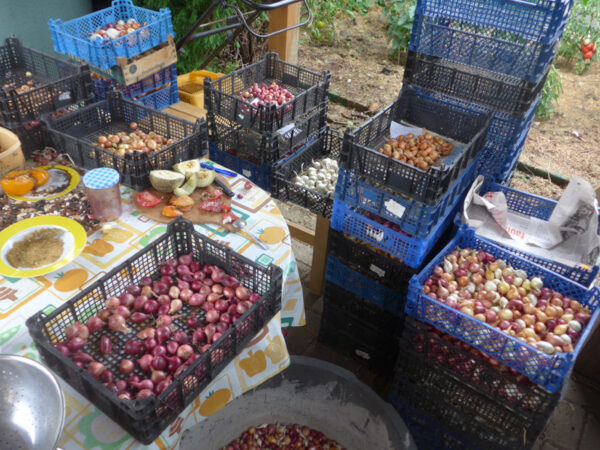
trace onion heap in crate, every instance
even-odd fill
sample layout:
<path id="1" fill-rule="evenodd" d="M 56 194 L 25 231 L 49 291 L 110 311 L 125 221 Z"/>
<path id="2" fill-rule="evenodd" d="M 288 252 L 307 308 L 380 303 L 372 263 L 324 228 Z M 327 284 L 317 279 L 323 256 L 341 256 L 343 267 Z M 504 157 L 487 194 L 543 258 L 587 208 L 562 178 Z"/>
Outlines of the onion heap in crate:
<path id="1" fill-rule="evenodd" d="M 203 265 L 193 260 L 191 255 L 183 255 L 178 258 L 165 261 L 160 268 L 160 278 L 154 279 L 147 277 L 142 278 L 139 285 L 129 285 L 123 294 L 106 299 L 104 307 L 83 324 L 79 321 L 65 328 L 65 340 L 54 345 L 62 354 L 68 357 L 122 400 L 140 399 L 160 394 L 223 335 L 234 323 L 260 299 L 260 295 L 241 285 L 239 281 L 217 266 Z M 110 370 L 105 364 L 110 364 L 109 354 L 112 359 L 119 358 L 118 372 Z M 130 336 L 124 344 L 116 336 L 119 332 Z M 144 328 L 136 334 L 133 330 L 135 326 Z M 186 323 L 179 328 L 176 323 Z M 96 359 L 92 354 L 100 355 Z"/>
<path id="2" fill-rule="evenodd" d="M 147 25 L 147 23 L 141 24 L 131 17 L 127 20 L 120 20 L 115 24 L 109 23 L 102 28 L 100 28 L 90 34 L 90 40 L 105 40 L 110 39 L 114 40 L 134 32 L 142 27 Z"/>
<path id="3" fill-rule="evenodd" d="M 247 102 L 255 106 L 264 105 L 281 105 L 293 99 L 294 95 L 286 89 L 280 86 L 274 81 L 269 85 L 255 83 L 247 90 L 238 94 Z"/>
<path id="4" fill-rule="evenodd" d="M 422 289 L 425 294 L 449 306 L 499 329 L 550 355 L 555 353 L 572 352 L 581 335 L 583 329 L 591 319 L 592 313 L 588 308 L 556 291 L 547 288 L 539 277 L 529 278 L 527 273 L 512 266 L 488 253 L 480 250 L 458 248 L 445 257 L 443 263 L 435 268 L 431 277 L 427 279 Z"/>
<path id="5" fill-rule="evenodd" d="M 336 186 L 338 175 L 338 163 L 333 159 L 329 158 L 325 158 L 319 161 L 313 161 L 307 169 L 296 176 L 292 181 L 296 184 L 300 186 L 315 190 L 319 193 L 325 195 L 333 195 Z"/>

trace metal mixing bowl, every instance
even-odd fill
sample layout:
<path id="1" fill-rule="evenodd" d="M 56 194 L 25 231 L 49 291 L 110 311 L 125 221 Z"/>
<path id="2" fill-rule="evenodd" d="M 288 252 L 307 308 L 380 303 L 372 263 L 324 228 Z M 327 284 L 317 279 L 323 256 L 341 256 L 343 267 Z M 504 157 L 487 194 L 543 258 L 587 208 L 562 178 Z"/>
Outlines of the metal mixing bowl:
<path id="1" fill-rule="evenodd" d="M 0 449 L 18 450 L 19 449 L 34 450 L 54 449 L 61 434 L 64 423 L 64 399 L 62 391 L 55 376 L 43 365 L 31 359 L 15 355 L 6 355 L 0 355 L 0 378 L 2 386 L 0 390 Z"/>

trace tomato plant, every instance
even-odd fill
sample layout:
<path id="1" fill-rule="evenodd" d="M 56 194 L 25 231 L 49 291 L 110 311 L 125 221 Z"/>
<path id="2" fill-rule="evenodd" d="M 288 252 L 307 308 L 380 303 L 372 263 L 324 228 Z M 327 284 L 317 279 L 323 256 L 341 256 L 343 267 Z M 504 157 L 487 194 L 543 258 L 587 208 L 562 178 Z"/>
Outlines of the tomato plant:
<path id="1" fill-rule="evenodd" d="M 556 55 L 569 63 L 575 62 L 574 71 L 579 74 L 584 73 L 599 56 L 596 50 L 600 42 L 600 0 L 575 0 Z M 589 44 L 593 44 L 590 48 Z"/>
<path id="2" fill-rule="evenodd" d="M 388 24 L 387 31 L 388 39 L 391 44 L 390 53 L 390 57 L 399 57 L 401 53 L 407 52 L 411 34 L 416 6 L 416 0 L 396 1 L 398 0 L 377 0 L 377 4 L 383 8 L 382 15 L 382 19 L 387 18 Z"/>
<path id="3" fill-rule="evenodd" d="M 558 100 L 563 91 L 562 80 L 562 76 L 553 64 L 550 69 L 542 91 L 542 96 L 536 110 L 537 117 L 541 120 L 548 120 L 555 111 L 555 108 L 558 104 Z"/>
<path id="4" fill-rule="evenodd" d="M 312 19 L 308 26 L 308 31 L 312 39 L 327 42 L 332 42 L 335 37 L 335 29 L 340 20 L 353 18 L 356 13 L 366 15 L 372 5 L 372 0 L 308 0 L 308 4 L 311 10 L 312 15 Z"/>

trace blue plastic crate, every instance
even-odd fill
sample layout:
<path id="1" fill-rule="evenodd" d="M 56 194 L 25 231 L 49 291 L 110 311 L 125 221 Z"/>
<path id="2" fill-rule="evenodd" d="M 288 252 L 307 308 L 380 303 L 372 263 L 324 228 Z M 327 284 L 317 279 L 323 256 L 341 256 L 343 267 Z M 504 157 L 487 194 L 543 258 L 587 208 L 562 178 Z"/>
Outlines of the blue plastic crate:
<path id="1" fill-rule="evenodd" d="M 124 86 L 113 80 L 103 77 L 93 80 L 94 88 L 94 92 L 97 101 L 105 99 L 108 92 L 115 88 L 122 91 L 125 98 L 130 99 L 134 99 L 147 93 L 159 89 L 168 84 L 177 81 L 177 73 L 176 66 L 172 65 L 157 72 L 142 80 L 128 86 Z"/>
<path id="2" fill-rule="evenodd" d="M 412 268 L 420 268 L 424 260 L 445 231 L 450 225 L 462 205 L 462 198 L 458 197 L 452 207 L 431 231 L 430 235 L 424 239 L 410 236 L 404 232 L 395 231 L 360 214 L 360 209 L 351 207 L 343 202 L 335 199 L 330 228 L 347 233 L 399 259 Z"/>
<path id="3" fill-rule="evenodd" d="M 167 86 L 153 93 L 145 95 L 133 101 L 157 110 L 161 110 L 175 103 L 179 102 L 179 95 L 176 81 Z"/>
<path id="4" fill-rule="evenodd" d="M 272 167 L 269 165 L 258 165 L 226 152 L 213 142 L 209 142 L 209 159 L 244 176 L 261 188 L 269 192 L 271 191 L 271 171 Z"/>
<path id="5" fill-rule="evenodd" d="M 480 189 L 480 195 L 484 195 L 489 192 L 503 192 L 506 198 L 509 211 L 521 214 L 528 217 L 534 217 L 541 220 L 548 221 L 557 203 L 556 201 L 518 190 L 486 179 Z M 587 288 L 591 286 L 600 270 L 600 266 L 595 266 L 591 267 L 579 265 L 575 267 L 556 262 L 539 256 L 510 247 L 500 243 L 495 244 L 499 246 L 566 278 Z M 457 225 L 463 225 L 459 214 L 457 217 Z M 598 227 L 598 234 L 600 234 L 600 221 Z"/>
<path id="6" fill-rule="evenodd" d="M 530 0 L 526 1 L 518 0 L 421 0 L 417 2 L 416 14 L 432 17 L 441 16 L 454 20 L 471 22 L 510 33 L 518 34 L 524 39 L 544 43 L 548 43 L 561 36 L 567 21 L 573 0 Z"/>
<path id="7" fill-rule="evenodd" d="M 442 16 L 430 17 L 419 14 L 415 14 L 410 43 L 409 50 L 432 56 L 443 58 L 459 63 L 508 75 L 530 82 L 537 83 L 545 73 L 548 65 L 552 62 L 559 44 L 558 37 L 548 43 L 533 42 L 518 35 L 487 26 L 465 21 L 460 21 Z"/>
<path id="8" fill-rule="evenodd" d="M 477 157 L 451 186 L 436 205 L 431 206 L 407 197 L 395 195 L 373 186 L 362 180 L 353 172 L 343 169 L 339 169 L 335 195 L 336 199 L 354 207 L 359 207 L 386 219 L 398 225 L 401 230 L 415 237 L 426 238 L 438 222 L 455 203 L 458 197 L 463 198 L 466 191 L 476 177 L 476 170 L 479 165 L 479 160 Z M 399 215 L 395 215 L 394 211 L 398 211 Z"/>
<path id="9" fill-rule="evenodd" d="M 479 166 L 477 170 L 478 173 L 492 179 L 500 181 L 507 177 L 511 170 L 515 168 L 524 147 L 529 131 L 529 127 L 524 130 L 516 143 L 507 145 L 500 145 L 490 140 L 485 143 L 482 152 Z"/>
<path id="10" fill-rule="evenodd" d="M 477 348 L 521 373 L 550 392 L 557 392 L 568 378 L 577 357 L 600 314 L 599 302 L 600 292 L 599 288 L 587 289 L 566 278 L 525 259 L 517 254 L 476 236 L 473 230 L 463 227 L 441 252 L 417 275 L 412 278 L 410 282 L 406 313 L 439 329 Z M 553 289 L 589 307 L 593 314 L 592 318 L 584 330 L 573 352 L 548 355 L 486 323 L 480 321 L 431 298 L 422 292 L 422 286 L 432 273 L 434 268 L 442 262 L 445 256 L 457 247 L 481 249 L 527 272 L 530 277 L 537 276 L 541 277 L 546 287 Z"/>
<path id="11" fill-rule="evenodd" d="M 332 255 L 329 255 L 326 273 L 326 279 L 340 287 L 353 293 L 357 296 L 373 303 L 394 314 L 401 316 L 404 314 L 406 295 L 392 289 L 344 265 L 340 259 Z"/>
<path id="12" fill-rule="evenodd" d="M 49 25 L 56 52 L 80 58 L 101 69 L 109 69 L 117 64 L 117 58 L 121 57 L 130 59 L 167 41 L 169 35 L 175 36 L 172 25 L 170 9 L 164 8 L 158 12 L 134 6 L 132 0 L 113 0 L 111 7 L 63 23 L 61 19 L 49 19 Z M 141 24 L 147 23 L 137 30 L 117 39 L 96 40 L 89 37 L 96 30 L 108 24 L 132 18 Z"/>

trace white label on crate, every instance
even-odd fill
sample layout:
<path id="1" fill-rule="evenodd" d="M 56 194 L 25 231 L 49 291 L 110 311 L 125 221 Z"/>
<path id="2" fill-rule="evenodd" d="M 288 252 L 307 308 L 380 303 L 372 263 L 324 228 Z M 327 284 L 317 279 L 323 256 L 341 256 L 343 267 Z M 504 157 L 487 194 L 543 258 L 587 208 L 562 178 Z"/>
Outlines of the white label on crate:
<path id="1" fill-rule="evenodd" d="M 377 230 L 367 226 L 366 230 L 366 234 L 370 237 L 380 242 L 384 239 L 384 234 L 383 230 Z"/>
<path id="2" fill-rule="evenodd" d="M 356 355 L 364 359 L 369 360 L 371 359 L 369 354 L 368 353 L 361 350 L 355 349 L 355 353 L 358 354 Z"/>
<path id="3" fill-rule="evenodd" d="M 247 178 L 251 177 L 252 173 L 252 172 L 246 169 L 242 169 L 242 174 Z"/>
<path id="4" fill-rule="evenodd" d="M 401 218 L 405 212 L 406 208 L 394 200 L 392 199 L 388 199 L 384 204 L 385 208 L 392 214 L 399 218 Z"/>
<path id="5" fill-rule="evenodd" d="M 380 277 L 386 276 L 385 275 L 386 271 L 373 264 L 370 265 L 370 270 L 375 273 Z"/>
<path id="6" fill-rule="evenodd" d="M 285 139 L 290 139 L 295 136 L 297 136 L 301 134 L 302 130 L 296 127 L 294 123 L 291 123 L 287 125 L 278 130 L 277 131 L 276 133 L 283 137 Z"/>
<path id="7" fill-rule="evenodd" d="M 63 92 L 58 96 L 58 100 L 61 101 L 71 100 L 71 93 L 69 92 Z"/>

